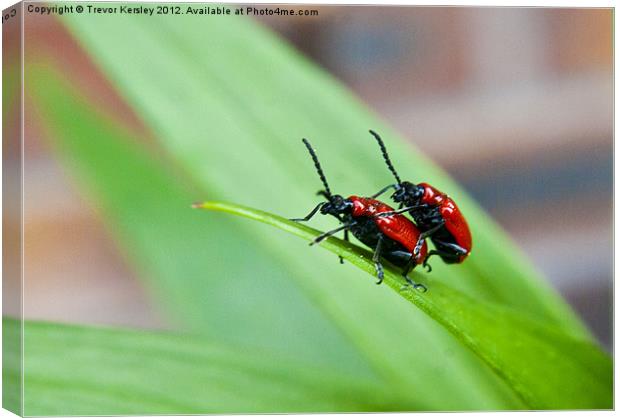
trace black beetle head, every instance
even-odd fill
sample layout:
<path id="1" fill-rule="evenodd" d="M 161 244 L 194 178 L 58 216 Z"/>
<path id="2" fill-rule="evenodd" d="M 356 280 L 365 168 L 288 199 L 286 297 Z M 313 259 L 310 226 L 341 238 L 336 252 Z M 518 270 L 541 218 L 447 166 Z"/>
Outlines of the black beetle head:
<path id="1" fill-rule="evenodd" d="M 395 202 L 403 203 L 408 206 L 412 206 L 419 205 L 421 200 L 424 193 L 424 189 L 420 186 L 407 181 L 404 181 L 396 186 L 396 191 L 393 193 L 392 198 Z"/>
<path id="2" fill-rule="evenodd" d="M 329 200 L 322 206 L 320 210 L 322 214 L 328 214 L 333 215 L 337 217 L 342 214 L 350 213 L 354 204 L 349 200 L 344 198 L 340 195 L 335 195 L 327 196 L 327 193 L 323 192 L 319 192 Z"/>

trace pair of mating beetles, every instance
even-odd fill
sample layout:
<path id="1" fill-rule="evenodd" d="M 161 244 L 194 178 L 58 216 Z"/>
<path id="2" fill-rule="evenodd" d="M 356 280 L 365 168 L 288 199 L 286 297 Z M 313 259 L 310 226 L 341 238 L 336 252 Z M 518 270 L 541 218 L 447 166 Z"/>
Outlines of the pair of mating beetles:
<path id="1" fill-rule="evenodd" d="M 349 231 L 360 241 L 374 250 L 373 259 L 379 284 L 383 281 L 384 271 L 380 261 L 382 257 L 403 269 L 402 274 L 407 282 L 416 289 L 426 291 L 426 286 L 413 282 L 408 276 L 409 272 L 419 264 L 432 271 L 427 259 L 433 255 L 439 255 L 447 264 L 460 263 L 470 254 L 472 246 L 471 234 L 465 219 L 452 199 L 426 183 L 415 184 L 401 180 L 392 164 L 383 141 L 378 134 L 369 130 L 378 143 L 387 166 L 395 178 L 397 183 L 388 185 L 370 197 L 349 196 L 347 199 L 340 195 L 332 194 L 315 151 L 307 140 L 303 139 L 324 187 L 318 194 L 323 196 L 328 201 L 319 203 L 306 217 L 291 219 L 295 221 L 308 221 L 319 211 L 324 215 L 332 215 L 340 221 L 342 225 L 317 237 L 311 244 L 315 244 L 343 230 L 345 241 L 349 239 Z M 392 199 L 399 204 L 400 210 L 395 209 L 375 199 L 390 189 L 394 189 Z M 428 251 L 426 238 L 430 239 L 436 250 Z M 401 214 L 407 212 L 411 215 L 413 222 Z"/>

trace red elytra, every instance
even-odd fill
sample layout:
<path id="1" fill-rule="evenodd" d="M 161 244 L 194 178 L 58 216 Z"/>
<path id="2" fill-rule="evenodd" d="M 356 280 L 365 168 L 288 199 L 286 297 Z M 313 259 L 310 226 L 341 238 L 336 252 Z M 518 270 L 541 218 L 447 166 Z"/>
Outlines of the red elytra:
<path id="1" fill-rule="evenodd" d="M 465 218 L 453 200 L 447 195 L 441 192 L 432 186 L 426 183 L 417 184 L 425 190 L 420 203 L 438 207 L 441 215 L 445 222 L 445 226 L 448 231 L 453 237 L 456 243 L 468 252 L 457 259 L 460 264 L 470 253 L 472 248 L 472 239 L 469 227 Z"/>
<path id="2" fill-rule="evenodd" d="M 403 215 L 395 214 L 383 217 L 377 217 L 378 214 L 395 211 L 394 209 L 380 201 L 371 198 L 361 197 L 353 195 L 347 198 L 353 203 L 352 215 L 354 218 L 361 217 L 365 217 L 372 218 L 380 231 L 391 239 L 399 243 L 412 254 L 420 236 L 420 231 L 415 224 Z M 420 264 L 425 259 L 428 249 L 425 240 L 415 260 L 416 264 Z"/>

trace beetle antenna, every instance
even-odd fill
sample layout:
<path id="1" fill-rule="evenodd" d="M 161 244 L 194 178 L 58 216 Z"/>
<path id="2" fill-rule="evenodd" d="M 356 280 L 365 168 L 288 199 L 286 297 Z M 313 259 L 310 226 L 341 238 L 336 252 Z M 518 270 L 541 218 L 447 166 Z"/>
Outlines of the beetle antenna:
<path id="1" fill-rule="evenodd" d="M 324 196 L 329 199 L 331 199 L 332 194 L 320 164 L 317 156 L 314 150 L 307 139 L 303 138 L 302 140 L 309 152 L 313 160 L 316 169 L 325 188 Z M 324 193 L 319 193 L 322 194 Z"/>
<path id="2" fill-rule="evenodd" d="M 370 134 L 374 136 L 378 143 L 381 149 L 383 157 L 389 169 L 392 173 L 396 179 L 399 185 L 402 183 L 401 180 L 392 164 L 388 154 L 385 146 L 381 138 L 377 133 L 372 130 L 369 130 Z"/>

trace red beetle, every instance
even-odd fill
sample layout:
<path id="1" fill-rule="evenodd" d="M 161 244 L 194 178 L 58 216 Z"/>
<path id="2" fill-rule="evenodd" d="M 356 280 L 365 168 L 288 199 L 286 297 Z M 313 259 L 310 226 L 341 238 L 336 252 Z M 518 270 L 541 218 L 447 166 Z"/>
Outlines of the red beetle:
<path id="1" fill-rule="evenodd" d="M 415 283 L 407 276 L 409 272 L 424 260 L 427 255 L 427 246 L 424 240 L 420 241 L 420 232 L 413 222 L 402 215 L 393 213 L 395 209 L 375 199 L 355 196 L 345 198 L 340 195 L 333 195 L 326 180 L 316 154 L 307 140 L 303 139 L 325 188 L 318 193 L 325 197 L 327 201 L 319 203 L 305 218 L 291 219 L 295 221 L 308 221 L 320 210 L 321 214 L 334 216 L 341 221 L 342 225 L 317 237 L 310 245 L 318 243 L 337 232 L 344 231 L 347 242 L 349 231 L 360 241 L 374 250 L 373 257 L 379 285 L 383 280 L 384 274 L 380 260 L 381 256 L 396 265 L 403 268 L 402 274 L 407 282 L 415 288 L 426 291 L 426 286 Z"/>
<path id="2" fill-rule="evenodd" d="M 424 260 L 424 264 L 426 267 L 428 258 L 433 255 L 439 255 L 447 264 L 463 262 L 470 253 L 472 248 L 472 240 L 471 233 L 465 218 L 453 200 L 448 196 L 426 183 L 415 184 L 401 180 L 393 166 L 383 142 L 378 134 L 370 130 L 380 146 L 384 159 L 390 170 L 397 180 L 397 184 L 388 185 L 372 197 L 376 198 L 390 188 L 396 189 L 391 198 L 405 207 L 396 211 L 385 213 L 380 216 L 389 216 L 400 213 L 409 212 L 421 232 L 414 254 L 419 252 L 424 239 L 429 238 L 437 249 L 429 252 Z"/>

